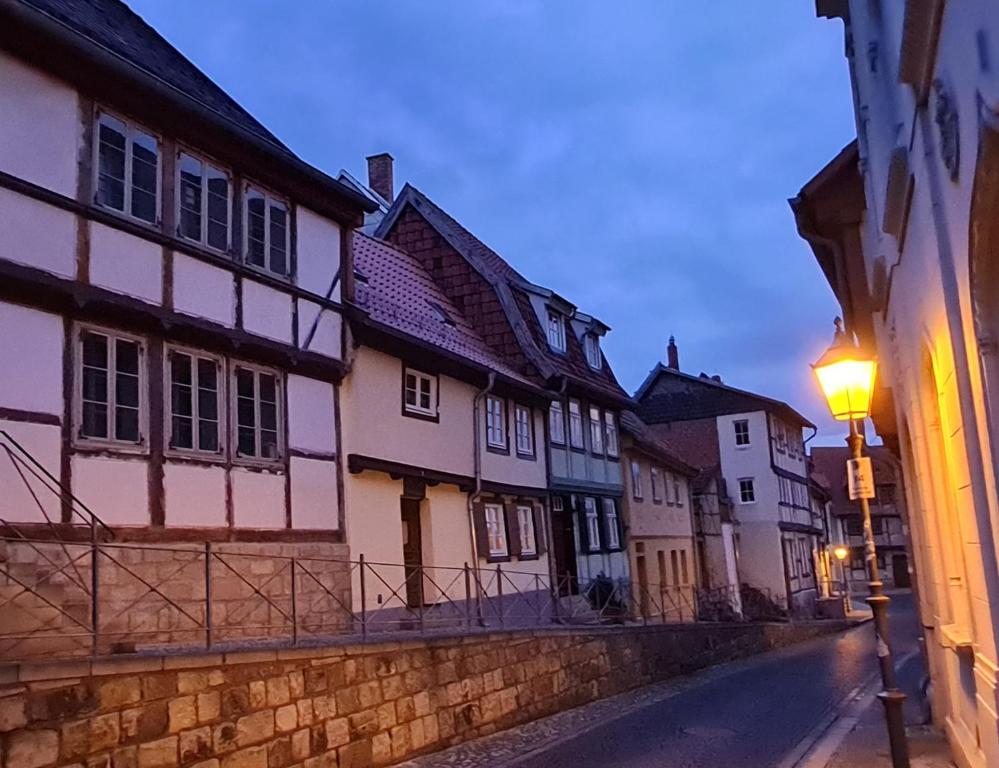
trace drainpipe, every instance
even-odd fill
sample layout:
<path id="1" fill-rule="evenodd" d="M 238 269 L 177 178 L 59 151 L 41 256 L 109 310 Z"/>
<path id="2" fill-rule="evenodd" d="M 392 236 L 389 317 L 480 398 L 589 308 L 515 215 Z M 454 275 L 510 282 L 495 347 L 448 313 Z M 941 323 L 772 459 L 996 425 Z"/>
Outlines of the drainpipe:
<path id="1" fill-rule="evenodd" d="M 479 554 L 477 550 L 477 542 L 475 533 L 474 504 L 482 494 L 481 424 L 479 415 L 481 402 L 494 388 L 496 373 L 490 370 L 486 387 L 475 394 L 473 402 L 473 427 L 474 443 L 473 447 L 474 479 L 475 484 L 473 492 L 467 498 L 467 510 L 472 557 L 472 567 L 478 569 Z M 481 610 L 481 600 L 479 579 L 475 579 L 477 604 Z"/>
<path id="2" fill-rule="evenodd" d="M 988 579 L 987 575 L 999 571 L 994 534 L 989 517 L 990 509 L 986 480 L 987 464 L 982 450 L 980 430 L 974 405 L 972 380 L 960 300 L 960 282 L 947 226 L 945 206 L 938 167 L 934 151 L 935 146 L 929 110 L 924 107 L 917 112 L 923 147 L 923 161 L 927 172 L 933 220 L 941 271 L 941 280 L 948 330 L 951 336 L 960 414 L 966 437 L 965 443 L 968 456 L 970 482 L 977 533 L 980 544 L 988 603 L 993 627 L 999 624 L 999 601 L 994 580 Z"/>

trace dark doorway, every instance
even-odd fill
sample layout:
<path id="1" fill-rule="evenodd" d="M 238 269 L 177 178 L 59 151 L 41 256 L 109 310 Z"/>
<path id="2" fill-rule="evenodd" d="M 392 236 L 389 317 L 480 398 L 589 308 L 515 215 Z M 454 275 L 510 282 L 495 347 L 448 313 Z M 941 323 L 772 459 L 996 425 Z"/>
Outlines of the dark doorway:
<path id="1" fill-rule="evenodd" d="M 909 588 L 911 584 L 908 568 L 907 554 L 897 554 L 892 556 L 892 571 L 894 584 L 896 588 Z"/>
<path id="2" fill-rule="evenodd" d="M 555 558 L 556 577 L 560 595 L 576 594 L 578 590 L 578 577 L 576 559 L 576 550 L 573 529 L 573 517 L 570 505 L 570 496 L 554 496 L 552 500 L 552 541 Z"/>
<path id="3" fill-rule="evenodd" d="M 401 502 L 401 516 L 403 540 L 403 557 L 406 586 L 406 602 L 409 607 L 419 607 L 423 602 L 422 577 L 422 541 L 420 519 L 420 500 L 402 497 Z"/>

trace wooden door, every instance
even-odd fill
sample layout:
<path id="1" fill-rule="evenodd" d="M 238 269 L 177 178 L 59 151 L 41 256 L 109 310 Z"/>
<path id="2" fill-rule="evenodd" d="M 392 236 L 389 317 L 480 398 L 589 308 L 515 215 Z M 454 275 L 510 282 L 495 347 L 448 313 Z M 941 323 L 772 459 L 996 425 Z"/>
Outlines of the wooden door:
<path id="1" fill-rule="evenodd" d="M 422 541 L 420 521 L 420 501 L 415 499 L 401 498 L 401 515 L 403 546 L 403 557 L 406 586 L 405 592 L 407 605 L 414 608 L 419 606 L 423 603 L 422 574 Z"/>
<path id="2" fill-rule="evenodd" d="M 570 507 L 570 497 L 553 497 L 552 528 L 553 549 L 555 560 L 556 575 L 559 593 L 563 595 L 576 594 L 578 590 L 578 576 L 576 560 L 576 551 L 573 527 L 573 517 Z"/>
<path id="3" fill-rule="evenodd" d="M 894 584 L 896 588 L 906 588 L 911 587 L 908 566 L 907 555 L 903 554 L 897 554 L 892 557 L 892 568 Z"/>

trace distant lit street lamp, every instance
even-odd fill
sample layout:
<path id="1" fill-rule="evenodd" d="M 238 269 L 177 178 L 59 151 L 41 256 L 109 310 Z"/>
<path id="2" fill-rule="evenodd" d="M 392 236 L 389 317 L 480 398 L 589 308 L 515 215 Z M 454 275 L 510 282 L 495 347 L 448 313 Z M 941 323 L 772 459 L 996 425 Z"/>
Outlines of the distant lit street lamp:
<path id="1" fill-rule="evenodd" d="M 892 651 L 889 640 L 888 613 L 889 598 L 884 593 L 879 570 L 868 499 L 874 496 L 874 483 L 870 460 L 862 457 L 863 437 L 855 422 L 867 418 L 870 412 L 877 367 L 876 357 L 858 347 L 837 318 L 833 343 L 816 363 L 812 366 L 834 418 L 841 421 L 848 421 L 850 430 L 847 440 L 851 455 L 848 466 L 850 498 L 859 500 L 863 524 L 869 595 L 866 601 L 872 609 L 882 684 L 882 690 L 878 695 L 884 706 L 892 758 L 893 768 L 910 768 L 903 715 L 904 694 L 898 689 Z M 838 548 L 836 554 L 841 560 Z"/>
<path id="2" fill-rule="evenodd" d="M 834 548 L 834 554 L 840 564 L 841 576 L 841 588 L 844 601 L 844 605 L 848 610 L 848 605 L 846 602 L 849 598 L 849 591 L 845 568 L 845 560 L 850 551 L 846 547 L 841 545 Z"/>

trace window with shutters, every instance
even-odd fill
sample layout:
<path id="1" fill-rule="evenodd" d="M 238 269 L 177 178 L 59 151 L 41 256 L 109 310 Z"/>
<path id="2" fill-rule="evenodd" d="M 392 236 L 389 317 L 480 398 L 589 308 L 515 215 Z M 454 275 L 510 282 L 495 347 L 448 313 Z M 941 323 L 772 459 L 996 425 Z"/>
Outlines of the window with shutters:
<path id="1" fill-rule="evenodd" d="M 289 206 L 287 202 L 254 185 L 247 184 L 244 193 L 244 228 L 243 247 L 245 263 L 275 275 L 284 277 L 290 275 L 290 223 Z"/>
<path id="2" fill-rule="evenodd" d="M 485 504 L 484 511 L 487 544 L 490 557 L 502 557 L 508 555 L 504 509 L 501 504 Z"/>
<path id="3" fill-rule="evenodd" d="M 565 415 L 561 401 L 553 401 L 549 408 L 549 438 L 552 443 L 558 445 L 565 445 Z"/>
<path id="4" fill-rule="evenodd" d="M 229 251 L 230 233 L 231 184 L 229 174 L 218 167 L 186 151 L 181 151 L 178 156 L 177 171 L 177 222 L 178 234 L 183 238 L 197 242 L 219 251 Z"/>
<path id="5" fill-rule="evenodd" d="M 584 497 L 584 511 L 587 534 L 587 542 L 589 551 L 598 551 L 601 547 L 601 538 L 599 514 L 596 499 L 592 497 Z"/>
<path id="6" fill-rule="evenodd" d="M 520 541 L 520 556 L 532 556 L 538 553 L 535 527 L 534 522 L 534 512 L 533 507 L 526 505 L 519 505 L 517 508 L 518 522 Z"/>
<path id="7" fill-rule="evenodd" d="M 438 383 L 436 377 L 411 368 L 405 368 L 403 386 L 403 414 L 414 415 L 436 418 L 438 414 Z"/>
<path id="8" fill-rule="evenodd" d="M 236 363 L 233 372 L 233 397 L 235 404 L 235 457 L 255 462 L 277 463 L 283 456 L 282 424 L 283 414 L 283 403 L 280 378 L 276 372 L 242 363 Z"/>
<path id="9" fill-rule="evenodd" d="M 507 433 L 505 400 L 489 395 L 486 399 L 486 428 L 487 446 L 492 448 L 507 449 Z"/>
<path id="10" fill-rule="evenodd" d="M 168 398 L 166 406 L 168 449 L 220 455 L 222 451 L 221 429 L 222 393 L 222 362 L 220 358 L 204 353 L 178 348 L 168 348 L 166 370 Z"/>
<path id="11" fill-rule="evenodd" d="M 97 155 L 95 200 L 98 205 L 117 211 L 151 224 L 159 221 L 160 179 L 160 153 L 159 140 L 145 129 L 125 119 L 101 110 L 98 114 L 95 142 Z"/>
<path id="12" fill-rule="evenodd" d="M 77 425 L 76 437 L 82 441 L 139 445 L 143 442 L 145 365 L 143 342 L 138 338 L 96 328 L 83 328 L 78 335 L 75 410 Z"/>

